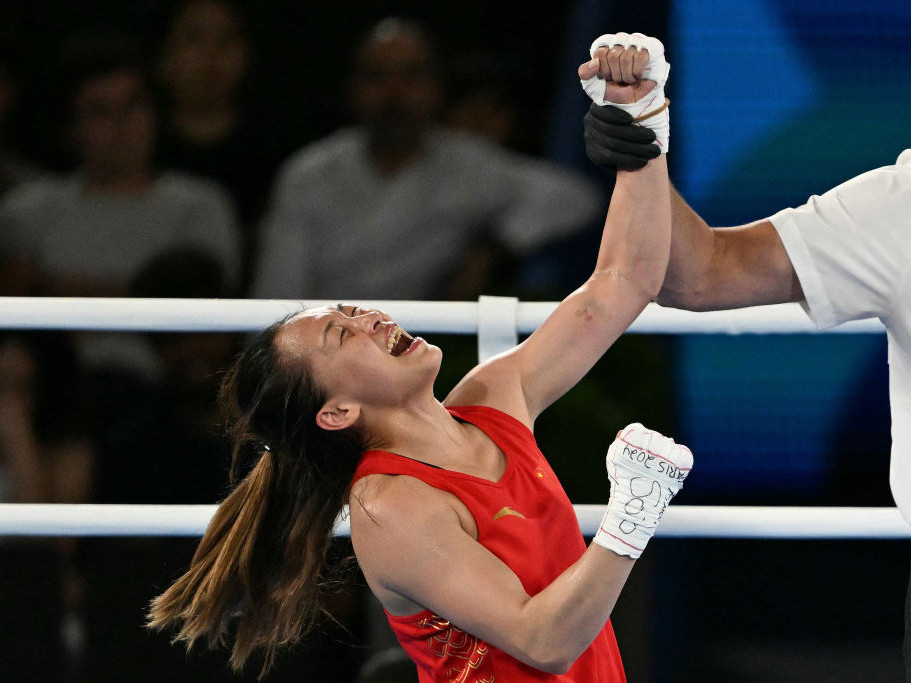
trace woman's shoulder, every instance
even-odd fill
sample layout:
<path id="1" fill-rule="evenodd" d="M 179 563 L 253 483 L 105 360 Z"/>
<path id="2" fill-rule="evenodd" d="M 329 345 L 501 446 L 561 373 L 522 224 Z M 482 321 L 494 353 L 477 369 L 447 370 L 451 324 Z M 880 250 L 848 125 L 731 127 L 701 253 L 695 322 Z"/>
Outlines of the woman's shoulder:
<path id="1" fill-rule="evenodd" d="M 442 525 L 456 525 L 464 527 L 465 506 L 456 496 L 409 475 L 371 474 L 358 480 L 351 489 L 349 508 L 352 540 L 363 549 L 378 543 L 382 546 L 387 543 L 419 538 L 431 534 Z"/>
<path id="2" fill-rule="evenodd" d="M 415 557 L 439 556 L 440 548 L 451 544 L 455 538 L 464 543 L 465 533 L 477 541 L 477 529 L 470 514 L 456 497 L 407 475 L 372 474 L 360 479 L 351 490 L 350 505 L 351 538 L 357 560 L 369 584 L 386 609 L 395 614 L 411 614 L 422 610 L 422 605 L 405 596 L 423 581 L 424 564 L 414 562 Z"/>
<path id="3" fill-rule="evenodd" d="M 531 428 L 533 422 L 530 417 L 521 381 L 521 376 L 516 367 L 517 357 L 511 351 L 495 357 L 475 367 L 458 383 L 446 397 L 442 403 L 448 408 L 467 406 L 476 406 L 492 408 L 507 414 Z"/>
<path id="4" fill-rule="evenodd" d="M 353 522 L 355 515 L 363 516 L 374 521 L 406 515 L 418 514 L 422 511 L 431 511 L 438 506 L 445 505 L 446 496 L 451 495 L 426 483 L 415 477 L 401 474 L 372 473 L 361 478 L 352 486 L 349 505 Z"/>

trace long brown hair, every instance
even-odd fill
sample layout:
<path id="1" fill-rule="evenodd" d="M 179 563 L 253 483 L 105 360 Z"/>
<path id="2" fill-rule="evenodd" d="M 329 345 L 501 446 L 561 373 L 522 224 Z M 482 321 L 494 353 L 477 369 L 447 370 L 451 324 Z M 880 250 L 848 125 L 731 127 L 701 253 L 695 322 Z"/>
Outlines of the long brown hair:
<path id="1" fill-rule="evenodd" d="M 222 386 L 222 402 L 233 414 L 228 430 L 232 441 L 231 479 L 235 487 L 220 505 L 194 555 L 189 570 L 151 604 L 148 625 L 154 629 L 179 628 L 174 641 L 184 641 L 188 650 L 202 637 L 214 648 L 232 639 L 230 665 L 239 672 L 254 651 L 263 650 L 264 660 L 260 678 L 269 670 L 280 647 L 294 644 L 328 615 L 325 600 L 336 575 L 326 562 L 335 520 L 347 501 L 351 478 L 364 450 L 363 438 L 351 431 L 326 431 L 317 426 L 315 418 L 327 395 L 312 381 L 308 367 L 282 359 L 275 349 L 277 335 L 287 318 L 265 329 L 229 369 Z"/>

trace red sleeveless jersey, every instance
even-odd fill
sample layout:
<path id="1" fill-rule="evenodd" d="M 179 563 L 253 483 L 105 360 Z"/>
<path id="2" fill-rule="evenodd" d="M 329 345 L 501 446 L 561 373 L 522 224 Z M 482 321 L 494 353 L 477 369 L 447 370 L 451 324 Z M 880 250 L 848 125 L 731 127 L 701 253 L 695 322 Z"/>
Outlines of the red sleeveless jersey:
<path id="1" fill-rule="evenodd" d="M 538 594 L 581 556 L 586 548 L 572 505 L 536 443 L 532 432 L 518 420 L 499 410 L 481 406 L 447 408 L 452 416 L 478 426 L 504 452 L 508 464 L 499 482 L 438 468 L 389 452 L 373 450 L 366 452 L 354 475 L 354 481 L 371 474 L 409 475 L 458 497 L 473 515 L 478 531 L 478 541 L 513 570 L 530 596 Z M 426 610 L 409 616 L 386 616 L 401 645 L 417 665 L 420 683 L 513 683 L 525 681 L 545 681 L 571 683 L 623 683 L 626 679 L 610 621 L 565 675 L 554 675 L 535 669 L 451 624 L 446 618 Z"/>

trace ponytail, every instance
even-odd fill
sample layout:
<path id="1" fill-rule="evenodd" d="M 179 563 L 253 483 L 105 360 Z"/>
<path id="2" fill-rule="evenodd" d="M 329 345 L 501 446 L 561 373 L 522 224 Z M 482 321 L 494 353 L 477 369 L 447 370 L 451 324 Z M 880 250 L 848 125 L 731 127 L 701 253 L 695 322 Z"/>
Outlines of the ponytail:
<path id="1" fill-rule="evenodd" d="M 210 647 L 223 645 L 229 620 L 238 606 L 238 590 L 245 577 L 249 577 L 249 561 L 265 509 L 264 503 L 272 482 L 273 472 L 270 457 L 267 453 L 218 507 L 193 557 L 190 570 L 180 578 L 164 593 L 153 600 L 149 615 L 149 627 L 160 629 L 181 625 L 175 641 L 185 641 L 189 650 L 197 639 L 205 635 Z M 235 659 L 243 662 L 253 648 L 238 639 L 232 653 L 232 667 Z M 235 590 L 224 590 L 233 584 Z"/>
<path id="2" fill-rule="evenodd" d="M 230 369 L 222 388 L 222 400 L 232 405 L 236 415 L 232 425 L 232 478 L 236 479 L 245 455 L 253 451 L 259 459 L 218 507 L 195 553 L 188 571 L 151 603 L 148 626 L 155 629 L 178 629 L 173 642 L 184 642 L 189 651 L 200 638 L 213 648 L 231 643 L 230 666 L 240 672 L 254 651 L 263 650 L 264 658 L 260 679 L 269 671 L 280 648 L 294 644 L 329 615 L 325 604 L 339 566 L 326 566 L 335 521 L 347 500 L 351 479 L 364 448 L 360 438 L 349 432 L 327 432 L 316 426 L 315 414 L 325 401 L 322 393 L 314 386 L 306 369 L 283 367 L 274 350 L 274 338 L 282 323 L 277 323 L 264 332 Z"/>

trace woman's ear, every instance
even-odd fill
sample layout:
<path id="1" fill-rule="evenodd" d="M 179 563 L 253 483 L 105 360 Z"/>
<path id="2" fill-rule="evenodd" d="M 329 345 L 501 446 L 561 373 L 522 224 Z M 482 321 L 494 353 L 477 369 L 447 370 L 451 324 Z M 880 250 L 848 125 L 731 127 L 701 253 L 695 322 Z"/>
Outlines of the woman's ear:
<path id="1" fill-rule="evenodd" d="M 323 429 L 330 431 L 341 430 L 353 426 L 360 416 L 360 405 L 356 403 L 341 403 L 327 402 L 318 412 L 316 418 L 317 425 Z"/>

